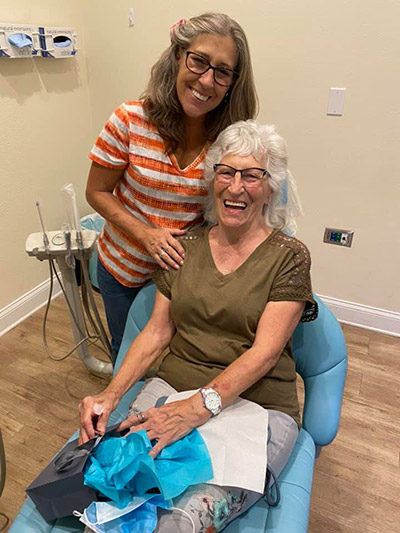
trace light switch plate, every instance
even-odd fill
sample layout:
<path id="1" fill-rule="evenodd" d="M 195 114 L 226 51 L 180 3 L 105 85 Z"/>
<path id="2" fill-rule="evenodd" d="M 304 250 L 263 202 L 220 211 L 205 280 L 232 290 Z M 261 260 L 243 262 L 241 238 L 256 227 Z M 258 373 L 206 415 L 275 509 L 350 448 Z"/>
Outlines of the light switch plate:
<path id="1" fill-rule="evenodd" d="M 330 88 L 328 108 L 327 115 L 336 115 L 340 116 L 343 115 L 344 103 L 345 98 L 346 88 Z"/>

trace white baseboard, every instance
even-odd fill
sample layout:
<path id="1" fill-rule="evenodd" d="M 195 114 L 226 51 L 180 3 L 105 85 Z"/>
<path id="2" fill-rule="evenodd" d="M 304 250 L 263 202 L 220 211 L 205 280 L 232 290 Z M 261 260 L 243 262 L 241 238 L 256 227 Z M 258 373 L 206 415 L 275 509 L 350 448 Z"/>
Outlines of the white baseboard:
<path id="1" fill-rule="evenodd" d="M 359 327 L 377 331 L 387 334 L 400 337 L 400 313 L 385 310 L 320 295 L 325 304 L 330 308 L 337 318 L 341 322 Z M 46 304 L 49 292 L 50 280 L 47 280 L 7 306 L 0 310 L 0 337 L 6 333 Z M 53 298 L 60 294 L 61 290 L 56 277 L 54 277 Z"/>
<path id="2" fill-rule="evenodd" d="M 367 329 L 376 331 L 395 336 L 400 337 L 400 313 L 372 307 L 320 295 L 320 297 L 324 302 L 332 311 L 338 320 L 344 323 Z"/>
<path id="3" fill-rule="evenodd" d="M 50 278 L 16 300 L 2 309 L 0 311 L 0 336 L 2 336 L 20 323 L 46 304 L 48 297 L 50 285 Z M 59 295 L 61 291 L 60 286 L 56 277 L 54 275 L 53 280 L 53 298 Z"/>

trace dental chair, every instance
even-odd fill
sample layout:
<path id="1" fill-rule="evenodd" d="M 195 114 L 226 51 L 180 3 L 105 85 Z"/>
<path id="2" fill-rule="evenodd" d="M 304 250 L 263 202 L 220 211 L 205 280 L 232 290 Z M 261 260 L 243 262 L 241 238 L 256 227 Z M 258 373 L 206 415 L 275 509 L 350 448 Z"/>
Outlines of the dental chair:
<path id="1" fill-rule="evenodd" d="M 81 225 L 83 229 L 93 230 L 99 235 L 101 231 L 105 221 L 103 217 L 97 213 L 93 213 L 80 219 Z M 89 261 L 89 274 L 92 286 L 96 289 L 99 289 L 97 277 L 97 270 L 98 254 L 97 249 L 95 249 Z"/>
<path id="2" fill-rule="evenodd" d="M 293 335 L 293 349 L 298 374 L 303 378 L 305 392 L 302 425 L 297 441 L 287 464 L 278 479 L 281 498 L 278 506 L 270 508 L 263 498 L 244 514 L 226 527 L 224 533 L 257 533 L 261 531 L 277 533 L 307 533 L 308 527 L 311 492 L 315 460 L 322 448 L 333 441 L 339 428 L 340 415 L 347 368 L 347 351 L 341 328 L 335 317 L 322 301 L 316 296 L 319 306 L 319 316 L 314 322 L 299 323 Z M 10 533 L 45 533 L 78 532 L 83 530 L 83 526 L 75 518 L 71 517 L 48 523 L 39 514 L 29 497 L 24 504 L 10 529 Z M 114 371 L 118 370 L 132 341 L 144 327 L 150 317 L 154 303 L 155 287 L 152 283 L 142 289 L 133 303 L 128 317 L 124 335 Z M 144 384 L 139 382 L 122 399 L 118 407 L 111 416 L 110 424 L 125 418 L 128 408 Z"/>

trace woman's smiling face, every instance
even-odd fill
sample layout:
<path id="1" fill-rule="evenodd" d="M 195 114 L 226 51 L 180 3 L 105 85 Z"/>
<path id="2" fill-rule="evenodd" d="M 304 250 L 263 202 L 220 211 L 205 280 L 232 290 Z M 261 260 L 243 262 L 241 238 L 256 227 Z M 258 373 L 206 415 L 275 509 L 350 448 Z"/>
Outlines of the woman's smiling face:
<path id="1" fill-rule="evenodd" d="M 240 228 L 248 230 L 261 226 L 265 226 L 263 211 L 264 205 L 268 204 L 271 194 L 271 190 L 267 176 L 257 182 L 249 186 L 242 181 L 240 173 L 237 171 L 231 182 L 227 183 L 220 179 L 216 176 L 214 180 L 214 200 L 218 219 L 218 223 L 226 227 L 236 228 Z M 228 165 L 239 170 L 251 168 L 259 168 L 266 169 L 266 162 L 265 158 L 255 159 L 252 155 L 243 157 L 239 155 L 228 154 L 221 158 L 220 164 Z"/>
<path id="2" fill-rule="evenodd" d="M 179 61 L 179 68 L 176 83 L 176 87 L 178 98 L 186 115 L 191 118 L 202 118 L 210 111 L 214 109 L 220 104 L 229 88 L 222 86 L 215 82 L 212 69 L 210 69 L 202 75 L 196 74 L 188 70 L 186 66 L 186 51 L 182 51 Z M 204 33 L 198 36 L 190 45 L 189 50 L 202 56 L 211 63 L 212 66 L 219 67 L 227 67 L 233 70 L 235 69 L 237 54 L 236 46 L 233 40 L 230 36 L 225 37 L 217 35 Z"/>

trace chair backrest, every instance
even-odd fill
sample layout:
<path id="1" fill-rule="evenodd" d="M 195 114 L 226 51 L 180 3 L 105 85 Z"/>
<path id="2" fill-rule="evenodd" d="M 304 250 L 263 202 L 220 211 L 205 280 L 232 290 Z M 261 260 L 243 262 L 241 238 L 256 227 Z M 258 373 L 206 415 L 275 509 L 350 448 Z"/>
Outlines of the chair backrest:
<path id="1" fill-rule="evenodd" d="M 318 318 L 312 322 L 299 323 L 293 335 L 293 350 L 296 363 L 296 369 L 303 379 L 305 386 L 305 397 L 303 413 L 303 426 L 310 434 L 318 446 L 328 445 L 334 438 L 338 430 L 343 393 L 347 367 L 347 351 L 341 327 L 332 313 L 320 299 L 316 296 L 319 306 Z M 129 312 L 123 338 L 114 371 L 118 370 L 127 351 L 133 340 L 146 324 L 151 314 L 153 308 L 156 289 L 154 284 L 150 283 L 141 290 L 133 303 Z"/>
<path id="2" fill-rule="evenodd" d="M 99 234 L 100 233 L 105 222 L 105 220 L 102 216 L 97 213 L 93 213 L 84 217 L 80 220 L 82 228 L 95 231 Z M 97 249 L 95 249 L 89 261 L 89 276 L 92 284 L 95 288 L 99 288 L 98 284 L 97 275 L 97 264 L 98 256 Z"/>
<path id="3" fill-rule="evenodd" d="M 127 317 L 124 333 L 114 368 L 114 374 L 116 373 L 121 365 L 126 353 L 135 337 L 143 330 L 151 315 L 154 304 L 156 289 L 155 285 L 151 282 L 140 290 L 132 304 Z"/>

